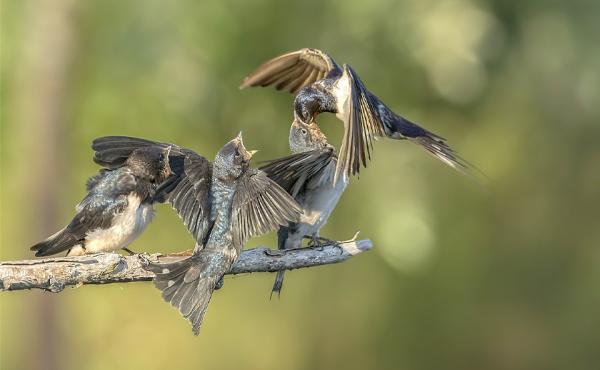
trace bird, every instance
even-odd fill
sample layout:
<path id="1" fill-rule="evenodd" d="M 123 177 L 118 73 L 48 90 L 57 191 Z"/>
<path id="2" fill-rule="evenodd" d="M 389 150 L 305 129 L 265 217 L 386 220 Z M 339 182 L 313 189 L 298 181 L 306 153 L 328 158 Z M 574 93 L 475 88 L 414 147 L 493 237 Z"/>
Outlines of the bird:
<path id="1" fill-rule="evenodd" d="M 399 140 L 406 139 L 417 144 L 451 167 L 464 173 L 468 172 L 470 165 L 455 152 L 447 143 L 446 139 L 425 129 L 394 112 L 377 97 L 367 89 L 351 66 L 345 63 L 341 68 L 329 54 L 317 49 L 303 48 L 276 57 L 264 63 L 244 79 L 239 88 L 274 85 L 277 90 L 283 90 L 295 94 L 294 105 L 294 120 L 300 120 L 305 123 L 315 121 L 317 115 L 323 112 L 333 113 L 344 123 L 344 131 L 336 171 L 336 180 L 343 172 L 348 176 L 359 174 L 361 167 L 367 167 L 367 161 L 371 159 L 372 143 L 373 138 L 386 137 Z"/>
<path id="2" fill-rule="evenodd" d="M 319 236 L 320 229 L 324 226 L 349 182 L 349 178 L 343 173 L 341 180 L 334 183 L 334 176 L 338 158 L 335 148 L 327 142 L 327 138 L 315 122 L 305 123 L 296 119 L 291 126 L 289 136 L 289 144 L 292 155 L 268 161 L 259 168 L 292 195 L 302 208 L 303 212 L 298 222 L 292 223 L 286 226 L 281 226 L 278 231 L 278 250 L 302 248 L 303 239 L 308 237 L 311 241 L 308 246 L 319 246 L 321 242 L 336 243 Z M 271 294 L 279 295 L 282 289 L 285 270 L 277 271 Z"/>
<path id="3" fill-rule="evenodd" d="M 154 213 L 153 205 L 155 192 L 159 185 L 171 175 L 168 159 L 170 148 L 165 147 L 158 150 L 151 150 L 147 148 L 140 148 L 132 152 L 129 157 L 117 165 L 108 166 L 100 170 L 98 174 L 88 179 L 86 186 L 87 193 L 83 200 L 76 206 L 76 214 L 68 225 L 53 235 L 31 247 L 37 257 L 51 255 L 66 251 L 68 256 L 77 256 L 90 253 L 109 252 L 123 249 L 132 254 L 127 246 L 141 234 L 152 220 Z"/>
<path id="4" fill-rule="evenodd" d="M 96 140 L 97 158 L 108 162 L 119 161 L 140 145 L 149 145 L 156 147 L 170 146 L 170 165 L 174 174 L 157 191 L 157 200 L 170 203 L 194 237 L 196 244 L 191 256 L 179 261 L 168 263 L 149 262 L 145 268 L 155 273 L 154 284 L 162 293 L 163 299 L 179 310 L 184 317 L 191 322 L 193 334 L 198 335 L 213 291 L 221 286 L 223 276 L 238 258 L 245 242 L 253 236 L 260 235 L 297 220 L 302 212 L 301 208 L 293 198 L 262 171 L 249 167 L 254 151 L 245 150 L 241 132 L 237 137 L 227 143 L 220 149 L 212 163 L 191 150 L 168 144 L 127 137 L 104 137 Z"/>

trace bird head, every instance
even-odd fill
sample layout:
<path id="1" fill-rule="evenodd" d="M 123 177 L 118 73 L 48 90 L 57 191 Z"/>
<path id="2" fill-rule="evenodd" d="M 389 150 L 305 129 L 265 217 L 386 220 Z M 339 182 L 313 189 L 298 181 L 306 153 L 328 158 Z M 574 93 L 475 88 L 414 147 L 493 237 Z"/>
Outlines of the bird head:
<path id="1" fill-rule="evenodd" d="M 171 146 L 164 147 L 152 146 L 148 146 L 137 149 L 131 153 L 126 162 L 129 167 L 135 176 L 155 183 L 160 183 L 172 174 L 169 162 L 169 157 L 171 149 Z"/>
<path id="2" fill-rule="evenodd" d="M 293 153 L 298 153 L 318 149 L 322 149 L 328 145 L 326 136 L 323 133 L 318 126 L 315 120 L 311 120 L 309 123 L 305 123 L 296 116 L 290 128 L 289 141 L 290 148 Z"/>
<path id="3" fill-rule="evenodd" d="M 220 149 L 215 158 L 214 165 L 214 175 L 222 180 L 234 180 L 238 178 L 249 168 L 249 164 L 252 157 L 257 151 L 255 150 L 248 151 L 243 144 L 242 131 L 235 138 L 227 143 Z"/>

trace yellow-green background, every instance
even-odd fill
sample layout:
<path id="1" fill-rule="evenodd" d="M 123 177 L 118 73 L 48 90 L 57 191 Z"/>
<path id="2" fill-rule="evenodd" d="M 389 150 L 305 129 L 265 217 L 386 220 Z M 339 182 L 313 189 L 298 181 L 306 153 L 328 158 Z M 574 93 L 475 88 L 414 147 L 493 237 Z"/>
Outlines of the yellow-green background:
<path id="1" fill-rule="evenodd" d="M 32 258 L 28 247 L 66 224 L 84 193 L 84 180 L 96 171 L 89 145 L 95 136 L 124 134 L 177 143 L 210 157 L 242 128 L 247 147 L 260 150 L 259 161 L 287 154 L 287 130 L 292 117 L 292 97 L 269 89 L 237 90 L 242 77 L 270 56 L 304 47 L 317 47 L 331 53 L 339 63 L 350 63 L 368 87 L 398 112 L 449 139 L 451 144 L 492 179 L 486 191 L 407 142 L 377 141 L 372 164 L 350 186 L 322 234 L 344 240 L 359 230 L 376 248 L 345 263 L 290 272 L 280 300 L 268 300 L 273 274 L 257 274 L 225 279 L 225 288 L 214 294 L 200 337 L 193 337 L 188 323 L 163 301 L 150 283 L 89 286 L 54 294 L 37 291 L 1 293 L 0 368 L 7 369 L 471 369 L 596 369 L 600 360 L 600 5 L 598 1 L 354 0 L 285 2 L 276 0 L 152 1 L 56 1 L 2 1 L 1 12 L 2 260 Z M 155 221 L 131 249 L 168 252 L 190 248 L 193 242 L 169 207 L 159 206 Z M 331 114 L 318 117 L 333 143 L 339 144 L 341 126 Z M 274 245 L 273 235 L 250 243 Z"/>

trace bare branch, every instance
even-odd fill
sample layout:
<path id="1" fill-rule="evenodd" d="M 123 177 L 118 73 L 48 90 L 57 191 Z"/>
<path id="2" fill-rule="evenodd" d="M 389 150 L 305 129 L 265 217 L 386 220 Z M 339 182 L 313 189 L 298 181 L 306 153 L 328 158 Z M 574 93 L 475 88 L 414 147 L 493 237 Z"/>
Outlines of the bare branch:
<path id="1" fill-rule="evenodd" d="M 31 289 L 40 289 L 58 293 L 68 286 L 77 287 L 86 284 L 103 284 L 142 281 L 152 280 L 154 274 L 143 269 L 143 264 L 149 261 L 171 262 L 180 259 L 185 258 L 186 254 L 164 255 L 158 254 L 125 256 L 114 253 L 102 253 L 75 257 L 64 257 L 29 260 L 0 262 L 0 290 L 5 291 Z M 261 247 L 243 251 L 239 259 L 227 274 L 236 274 L 258 272 L 269 272 L 317 266 L 342 262 L 354 255 L 372 249 L 372 244 L 370 240 L 357 240 L 359 241 L 344 242 L 336 246 L 330 245 L 322 247 L 306 248 L 284 251 L 280 251 Z"/>

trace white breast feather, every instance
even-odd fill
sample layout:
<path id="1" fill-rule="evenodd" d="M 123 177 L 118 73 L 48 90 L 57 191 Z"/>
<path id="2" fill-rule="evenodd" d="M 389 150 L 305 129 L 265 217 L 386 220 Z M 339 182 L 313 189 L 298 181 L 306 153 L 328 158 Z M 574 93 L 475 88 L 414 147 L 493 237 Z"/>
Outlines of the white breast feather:
<path id="1" fill-rule="evenodd" d="M 303 209 L 303 213 L 297 226 L 299 230 L 293 235 L 289 235 L 289 245 L 294 244 L 294 247 L 300 247 L 302 236 L 307 235 L 318 235 L 319 231 L 326 223 L 330 215 L 335 208 L 348 183 L 346 175 L 333 186 L 333 178 L 335 171 L 335 163 L 331 163 L 327 169 L 328 173 L 322 179 L 313 179 L 314 183 L 308 185 L 308 193 L 302 203 Z"/>
<path id="2" fill-rule="evenodd" d="M 86 235 L 85 249 L 87 253 L 114 251 L 124 248 L 137 238 L 151 221 L 154 215 L 154 210 L 151 204 L 141 204 L 141 199 L 135 195 L 131 194 L 127 197 L 128 201 L 128 205 L 121 213 L 114 217 L 113 222 L 113 226 L 107 229 L 97 229 L 91 232 Z"/>

